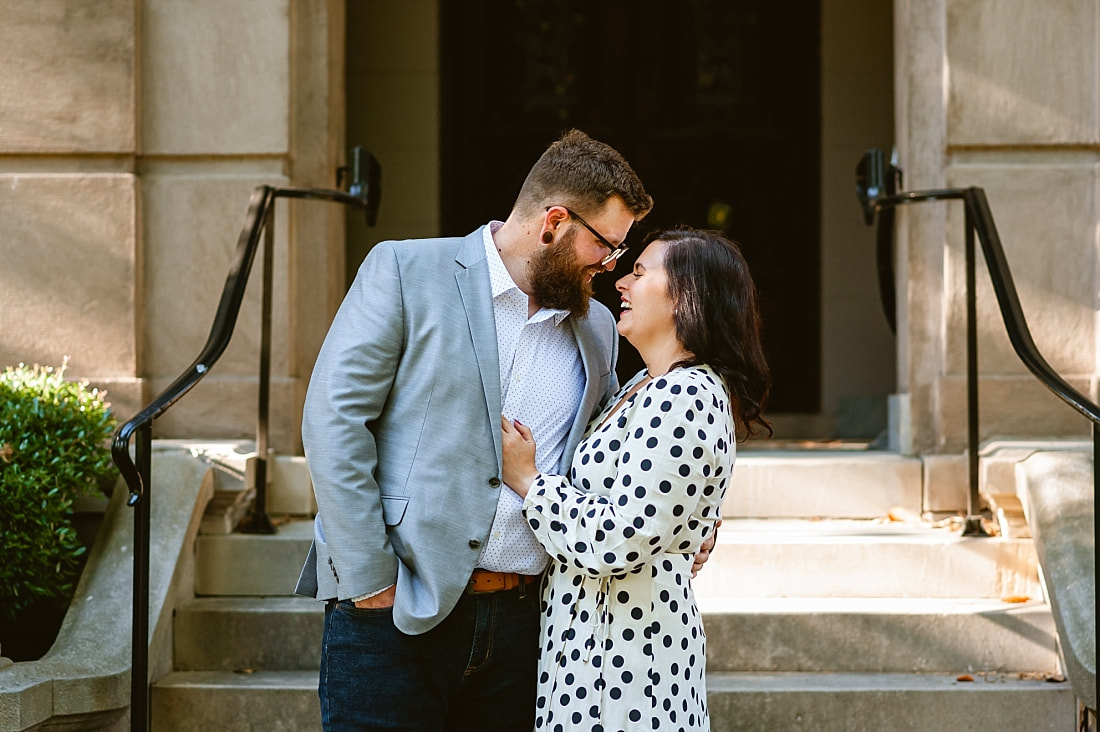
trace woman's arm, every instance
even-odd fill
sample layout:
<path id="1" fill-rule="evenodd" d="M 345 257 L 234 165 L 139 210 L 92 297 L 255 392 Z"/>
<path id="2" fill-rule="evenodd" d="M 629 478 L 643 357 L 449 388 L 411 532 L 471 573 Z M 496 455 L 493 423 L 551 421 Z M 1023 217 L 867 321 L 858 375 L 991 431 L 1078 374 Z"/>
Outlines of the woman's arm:
<path id="1" fill-rule="evenodd" d="M 525 501 L 525 514 L 535 535 L 553 557 L 586 570 L 591 576 L 606 576 L 634 571 L 662 552 L 694 553 L 712 530 L 714 522 L 720 517 L 720 505 L 732 463 L 732 426 L 721 390 L 702 390 L 696 380 L 659 379 L 645 395 L 645 401 L 635 409 L 625 433 L 608 440 L 605 460 L 618 460 L 618 467 L 607 497 L 576 489 L 563 477 L 536 473 Z"/>

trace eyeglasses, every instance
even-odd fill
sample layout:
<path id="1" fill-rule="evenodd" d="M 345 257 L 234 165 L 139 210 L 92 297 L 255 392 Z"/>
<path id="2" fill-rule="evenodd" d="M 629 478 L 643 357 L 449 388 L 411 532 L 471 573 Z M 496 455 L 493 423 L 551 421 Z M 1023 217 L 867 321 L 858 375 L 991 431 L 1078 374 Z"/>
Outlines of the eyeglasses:
<path id="1" fill-rule="evenodd" d="M 614 245 L 598 232 L 579 215 L 567 207 L 562 206 L 569 216 L 574 219 L 590 232 L 595 238 L 600 243 L 611 252 L 600 261 L 600 265 L 606 265 L 622 256 L 627 251 L 628 247 L 624 244 Z M 548 206 L 545 211 L 549 211 L 552 206 Z"/>

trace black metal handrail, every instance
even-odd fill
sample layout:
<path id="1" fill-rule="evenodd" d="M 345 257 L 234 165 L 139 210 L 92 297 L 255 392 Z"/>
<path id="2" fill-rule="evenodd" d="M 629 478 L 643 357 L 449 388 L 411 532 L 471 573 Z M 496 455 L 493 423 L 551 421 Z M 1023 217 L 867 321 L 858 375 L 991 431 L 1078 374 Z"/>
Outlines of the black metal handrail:
<path id="1" fill-rule="evenodd" d="M 882 195 L 887 177 L 882 151 L 869 150 L 857 165 L 857 189 L 867 224 L 873 224 L 875 212 L 906 204 L 939 200 L 962 200 L 965 205 L 965 226 L 967 338 L 968 468 L 968 515 L 963 535 L 986 535 L 978 515 L 978 402 L 975 264 L 976 256 L 974 238 L 977 234 L 1007 334 L 1015 352 L 1027 368 L 1045 387 L 1092 423 L 1094 501 L 1100 493 L 1100 473 L 1095 460 L 1100 453 L 1100 407 L 1059 375 L 1040 353 L 1031 335 L 984 189 L 976 187 L 915 191 Z M 1100 533 L 1094 536 L 1094 565 L 1097 557 L 1095 553 Z M 1094 609 L 1098 599 L 1094 594 Z"/>
<path id="2" fill-rule="evenodd" d="M 129 490 L 128 505 L 134 508 L 134 575 L 131 682 L 131 730 L 147 730 L 149 722 L 148 638 L 151 440 L 153 422 L 202 380 L 226 349 L 232 337 L 256 253 L 262 240 L 264 248 L 256 467 L 254 475 L 256 499 L 245 529 L 257 533 L 274 533 L 266 512 L 266 493 L 270 352 L 270 322 L 275 200 L 279 198 L 308 199 L 340 203 L 365 211 L 369 225 L 374 223 L 380 194 L 380 176 L 377 161 L 360 148 L 355 148 L 355 176 L 351 184 L 351 193 L 329 189 L 259 186 L 253 191 L 233 261 L 229 270 L 208 339 L 199 355 L 185 371 L 134 417 L 118 428 L 113 438 L 112 457 Z M 371 180 L 365 182 L 359 179 L 360 157 L 365 152 Z M 130 443 L 135 434 L 134 459 L 130 454 Z"/>

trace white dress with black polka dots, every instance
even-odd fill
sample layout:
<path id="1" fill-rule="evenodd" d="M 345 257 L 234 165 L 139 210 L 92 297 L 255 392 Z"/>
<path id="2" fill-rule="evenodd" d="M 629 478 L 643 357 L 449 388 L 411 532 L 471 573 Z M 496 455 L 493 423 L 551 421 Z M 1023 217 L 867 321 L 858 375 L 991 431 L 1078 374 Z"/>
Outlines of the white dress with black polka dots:
<path id="1" fill-rule="evenodd" d="M 646 384 L 612 415 L 621 397 L 646 376 L 644 370 L 623 387 L 591 425 L 573 457 L 570 479 L 541 473 L 525 499 L 524 512 L 535 535 L 552 556 L 543 591 L 542 648 L 540 653 L 536 721 L 537 730 L 709 730 L 705 688 L 705 636 L 689 581 L 693 557 L 717 519 L 735 457 L 734 426 L 725 389 L 709 366 L 677 369 Z"/>

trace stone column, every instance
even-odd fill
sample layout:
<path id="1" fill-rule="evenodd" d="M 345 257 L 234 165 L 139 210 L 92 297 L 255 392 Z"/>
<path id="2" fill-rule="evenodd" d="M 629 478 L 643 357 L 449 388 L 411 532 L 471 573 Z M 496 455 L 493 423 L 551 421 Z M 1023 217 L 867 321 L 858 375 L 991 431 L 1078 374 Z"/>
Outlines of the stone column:
<path id="1" fill-rule="evenodd" d="M 1021 0 L 899 0 L 895 3 L 897 24 L 898 136 L 906 189 L 980 186 L 986 191 L 1034 340 L 1051 365 L 1074 385 L 1096 397 L 1098 258 L 1100 121 L 1100 10 L 1093 0 L 1032 3 Z M 964 212 L 961 203 L 933 203 L 907 209 L 899 235 L 899 292 L 904 292 L 898 379 L 907 391 L 900 399 L 900 443 L 907 452 L 962 453 L 966 445 Z M 1011 349 L 982 259 L 978 259 L 978 311 L 981 435 L 1023 438 L 1086 435 L 1087 423 L 1033 379 Z"/>
<path id="2" fill-rule="evenodd" d="M 208 337 L 254 187 L 265 184 L 335 187 L 335 168 L 343 159 L 343 3 L 334 0 L 43 0 L 31 3 L 0 0 L 0 202 L 0 259 L 0 366 L 31 361 L 55 365 L 70 357 L 68 374 L 107 388 L 117 416 L 128 419 L 189 366 Z M 271 444 L 283 452 L 297 450 L 302 396 L 312 363 L 343 290 L 343 210 L 332 204 L 279 202 L 274 265 Z M 156 422 L 158 436 L 228 438 L 253 436 L 256 424 L 261 261 L 256 262 L 233 341 L 202 383 Z"/>
<path id="3" fill-rule="evenodd" d="M 0 2 L 0 158 L 0 331 L 0 368 L 22 362 L 59 365 L 69 357 L 67 376 L 87 378 L 108 391 L 118 413 L 132 414 L 141 400 L 139 331 L 142 297 L 137 183 L 134 171 L 137 149 L 137 14 L 134 0 L 42 0 L 34 3 Z"/>

